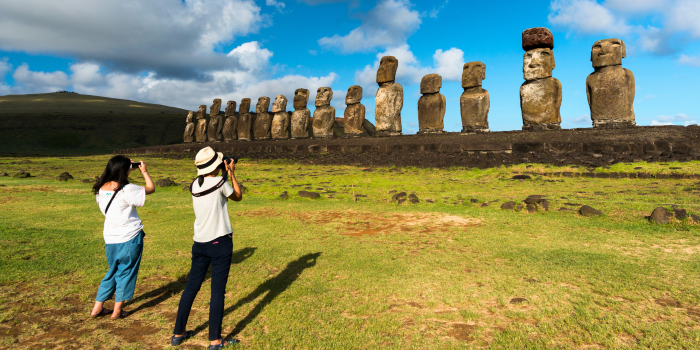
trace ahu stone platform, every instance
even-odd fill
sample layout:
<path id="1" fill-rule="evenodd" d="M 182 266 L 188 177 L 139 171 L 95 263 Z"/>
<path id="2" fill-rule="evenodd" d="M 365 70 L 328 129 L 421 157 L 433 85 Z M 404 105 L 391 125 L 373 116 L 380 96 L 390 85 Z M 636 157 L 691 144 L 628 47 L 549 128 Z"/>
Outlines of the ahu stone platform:
<path id="1" fill-rule="evenodd" d="M 692 125 L 687 127 L 679 126 L 640 126 L 623 129 L 576 129 L 533 131 L 507 131 L 465 135 L 457 133 L 407 135 L 400 137 L 380 137 L 242 141 L 181 144 L 140 148 L 114 150 L 114 154 L 139 155 L 193 155 L 202 148 L 208 146 L 224 154 L 253 159 L 283 159 L 316 164 L 339 164 L 369 166 L 468 167 L 485 168 L 524 163 L 536 163 L 556 165 L 578 165 L 593 168 L 606 166 L 620 162 L 660 162 L 700 160 L 700 126 Z"/>

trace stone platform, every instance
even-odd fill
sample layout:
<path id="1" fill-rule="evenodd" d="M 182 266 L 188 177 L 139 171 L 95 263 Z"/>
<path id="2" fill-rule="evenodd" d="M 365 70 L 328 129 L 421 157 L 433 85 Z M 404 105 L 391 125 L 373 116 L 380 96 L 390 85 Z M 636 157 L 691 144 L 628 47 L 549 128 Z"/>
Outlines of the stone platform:
<path id="1" fill-rule="evenodd" d="M 539 131 L 511 131 L 466 135 L 458 133 L 408 135 L 392 137 L 373 137 L 330 139 L 262 140 L 209 143 L 196 143 L 114 150 L 114 154 L 173 155 L 193 155 L 203 147 L 209 146 L 228 155 L 256 159 L 285 159 L 316 164 L 342 164 L 367 166 L 470 167 L 486 168 L 519 163 L 539 163 L 557 165 L 579 165 L 594 168 L 622 162 L 650 161 L 655 162 L 700 160 L 700 126 L 640 126 L 622 129 L 574 129 Z"/>

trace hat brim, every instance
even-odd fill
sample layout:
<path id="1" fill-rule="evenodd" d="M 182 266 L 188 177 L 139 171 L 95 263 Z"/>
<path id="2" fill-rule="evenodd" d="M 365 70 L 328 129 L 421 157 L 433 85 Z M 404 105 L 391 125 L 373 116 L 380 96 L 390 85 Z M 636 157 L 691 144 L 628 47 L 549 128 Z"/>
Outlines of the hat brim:
<path id="1" fill-rule="evenodd" d="M 223 161 L 223 153 L 219 152 L 216 152 L 217 157 L 217 161 L 213 163 L 213 164 L 206 168 L 200 169 L 198 169 L 197 174 L 198 176 L 202 175 L 206 175 L 215 171 Z"/>

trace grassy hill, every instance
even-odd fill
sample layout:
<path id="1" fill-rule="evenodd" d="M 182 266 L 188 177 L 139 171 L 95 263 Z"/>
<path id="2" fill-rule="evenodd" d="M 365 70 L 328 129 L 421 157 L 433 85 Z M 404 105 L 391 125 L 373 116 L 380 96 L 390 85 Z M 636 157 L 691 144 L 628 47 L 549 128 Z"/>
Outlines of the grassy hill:
<path id="1" fill-rule="evenodd" d="M 182 109 L 133 101 L 70 93 L 48 93 L 46 94 L 16 95 L 0 96 L 0 154 L 7 155 L 79 155 L 111 153 L 114 149 L 181 143 L 187 111 Z"/>

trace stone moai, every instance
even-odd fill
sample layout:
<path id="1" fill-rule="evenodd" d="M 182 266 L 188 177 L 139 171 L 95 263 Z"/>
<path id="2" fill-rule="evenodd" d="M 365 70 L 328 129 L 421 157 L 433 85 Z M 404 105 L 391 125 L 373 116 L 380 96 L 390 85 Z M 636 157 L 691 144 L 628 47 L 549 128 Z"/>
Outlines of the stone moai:
<path id="1" fill-rule="evenodd" d="M 553 34 L 546 28 L 529 28 L 522 33 L 522 46 L 525 51 L 523 62 L 523 72 L 525 81 L 520 88 L 521 109 L 523 121 L 523 130 L 556 130 L 561 129 L 560 125 L 561 121 L 560 108 L 562 100 L 562 86 L 558 79 L 552 77 L 552 71 L 555 67 L 553 48 Z"/>
<path id="2" fill-rule="evenodd" d="M 309 90 L 301 88 L 296 90 L 293 102 L 294 111 L 292 113 L 290 125 L 292 139 L 301 139 L 309 137 L 309 123 L 311 115 L 307 106 L 309 95 Z"/>
<path id="3" fill-rule="evenodd" d="M 237 139 L 237 132 L 238 120 L 235 115 L 236 109 L 236 101 L 228 101 L 225 111 L 225 115 L 226 119 L 224 123 L 222 134 L 223 134 L 224 141 L 229 142 Z"/>
<path id="4" fill-rule="evenodd" d="M 442 86 L 442 77 L 437 74 L 429 74 L 422 78 L 420 86 L 420 91 L 422 95 L 419 99 L 418 106 L 419 133 L 442 133 L 444 128 L 443 121 L 446 109 L 446 100 L 444 95 L 440 94 L 440 90 Z"/>
<path id="5" fill-rule="evenodd" d="M 398 60 L 392 56 L 385 56 L 381 58 L 376 80 L 379 86 L 375 100 L 375 120 L 377 136 L 392 136 L 401 135 L 402 130 L 401 117 L 401 112 L 403 105 L 403 90 L 401 85 L 395 82 L 396 73 L 398 66 Z"/>
<path id="6" fill-rule="evenodd" d="M 344 133 L 346 137 L 358 137 L 362 136 L 364 132 L 365 106 L 361 102 L 363 91 L 362 87 L 358 85 L 354 85 L 349 88 L 346 95 L 346 100 L 345 102 L 347 106 L 344 113 Z"/>
<path id="7" fill-rule="evenodd" d="M 488 115 L 490 107 L 490 99 L 488 91 L 482 88 L 482 82 L 485 78 L 485 64 L 478 61 L 463 64 L 462 85 L 464 92 L 461 96 L 460 101 L 460 110 L 463 127 L 462 132 L 466 134 L 471 133 L 489 132 Z"/>
<path id="8" fill-rule="evenodd" d="M 264 96 L 259 98 L 258 102 L 256 105 L 256 118 L 254 122 L 253 133 L 254 139 L 259 140 L 267 140 L 271 138 L 271 125 L 272 119 L 269 113 L 270 98 Z"/>
<path id="9" fill-rule="evenodd" d="M 195 125 L 193 119 L 194 121 L 194 113 L 193 111 L 189 111 L 186 120 L 186 126 L 183 138 L 184 143 L 192 143 L 194 140 Z"/>
<path id="10" fill-rule="evenodd" d="M 272 109 L 273 117 L 271 128 L 271 134 L 273 139 L 289 139 L 289 131 L 290 119 L 289 115 L 286 110 L 287 106 L 287 98 L 283 95 L 278 95 L 275 99 Z"/>
<path id="11" fill-rule="evenodd" d="M 196 142 L 207 142 L 207 122 L 205 114 L 206 114 L 206 105 L 200 105 L 199 109 L 197 113 L 197 122 L 195 134 Z"/>
<path id="12" fill-rule="evenodd" d="M 624 41 L 615 38 L 596 41 L 592 47 L 591 60 L 594 71 L 586 79 L 586 91 L 591 114 L 592 123 L 594 128 L 614 128 L 631 127 L 636 125 L 633 104 L 635 93 L 635 78 L 631 71 L 622 67 L 622 58 L 626 57 L 626 50 Z"/>
<path id="13" fill-rule="evenodd" d="M 215 99 L 210 109 L 210 117 L 208 129 L 208 142 L 220 142 L 222 139 L 222 134 L 223 124 L 222 117 L 220 114 L 221 103 L 221 99 Z"/>
<path id="14" fill-rule="evenodd" d="M 313 134 L 314 138 L 331 138 L 334 136 L 333 129 L 335 122 L 335 108 L 330 105 L 334 93 L 330 87 L 323 87 L 318 88 L 315 103 L 316 109 L 313 115 Z"/>
<path id="15" fill-rule="evenodd" d="M 251 100 L 248 98 L 243 98 L 240 105 L 239 110 L 238 123 L 237 132 L 239 140 L 249 141 L 253 138 L 251 136 L 252 124 L 252 116 L 250 112 L 249 112 Z"/>

